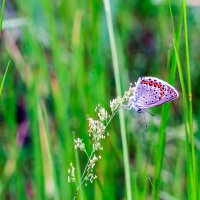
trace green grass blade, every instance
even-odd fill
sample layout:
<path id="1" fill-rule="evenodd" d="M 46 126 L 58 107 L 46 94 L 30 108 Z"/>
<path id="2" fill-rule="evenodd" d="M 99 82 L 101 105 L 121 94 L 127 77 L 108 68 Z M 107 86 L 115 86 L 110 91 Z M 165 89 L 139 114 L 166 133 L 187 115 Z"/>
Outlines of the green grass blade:
<path id="1" fill-rule="evenodd" d="M 186 159 L 187 171 L 188 185 L 187 183 L 188 191 L 188 197 L 189 199 L 193 199 L 195 198 L 194 187 L 194 182 L 192 169 L 191 154 L 188 136 L 189 132 L 188 123 L 188 106 L 187 102 L 186 91 L 184 82 L 183 78 L 183 74 L 180 62 L 178 47 L 178 43 L 176 37 L 176 33 L 175 31 L 173 17 L 172 13 L 171 4 L 169 0 L 170 10 L 170 12 L 172 24 L 173 34 L 175 39 L 174 44 L 175 55 L 177 60 L 177 64 L 179 73 L 183 95 L 183 101 L 184 107 L 183 105 L 184 111 L 185 129 L 185 135 L 186 139 L 185 143 L 186 151 Z M 181 7 L 180 16 L 182 19 L 184 15 L 184 3 L 183 1 L 183 6 Z M 185 21 L 184 22 L 185 24 Z"/>
<path id="2" fill-rule="evenodd" d="M 194 144 L 193 127 L 193 122 L 192 105 L 192 92 L 191 81 L 190 64 L 189 52 L 188 37 L 187 19 L 186 5 L 186 1 L 184 0 L 183 1 L 183 8 L 184 26 L 185 43 L 186 63 L 187 78 L 188 90 L 188 96 L 189 112 L 189 116 L 188 114 L 189 121 L 190 137 L 189 141 L 191 144 L 191 153 L 193 176 L 193 180 L 195 189 L 194 190 L 195 194 L 194 194 L 196 199 L 197 198 L 196 193 L 196 188 L 197 190 L 196 183 L 197 185 L 196 178 L 197 178 L 196 173 L 195 151 Z"/>
<path id="3" fill-rule="evenodd" d="M 104 5 L 106 16 L 107 23 L 109 35 L 111 49 L 113 65 L 115 80 L 116 86 L 117 96 L 121 96 L 121 90 L 120 79 L 118 61 L 117 51 L 116 47 L 114 33 L 112 22 L 111 12 L 109 0 L 104 0 Z M 122 142 L 123 152 L 124 165 L 125 175 L 126 187 L 127 199 L 130 200 L 132 199 L 131 191 L 131 187 L 130 170 L 129 164 L 128 149 L 126 135 L 125 122 L 124 111 L 121 109 L 119 112 L 120 126 Z"/>
<path id="4" fill-rule="evenodd" d="M 59 194 L 58 183 L 56 175 L 55 164 L 53 156 L 52 145 L 50 139 L 48 126 L 47 117 L 47 112 L 45 107 L 44 104 L 40 103 L 42 104 L 38 105 L 38 115 L 40 126 L 40 141 L 41 143 L 43 160 L 45 161 L 43 166 L 45 177 L 45 182 L 47 191 L 45 192 L 50 192 L 51 197 L 56 200 L 59 200 Z M 51 193 L 48 189 L 49 185 L 51 188 Z"/>
<path id="5" fill-rule="evenodd" d="M 35 194 L 34 194 L 36 199 L 41 200 L 46 199 L 45 196 L 45 183 L 44 185 L 45 178 L 44 180 L 43 166 L 44 162 L 42 156 L 42 148 L 40 142 L 39 123 L 37 108 L 39 99 L 36 91 L 36 84 L 37 86 L 36 79 L 35 81 L 32 85 L 28 91 L 28 96 L 29 98 L 27 100 L 28 104 L 28 113 L 30 121 L 30 125 L 31 135 L 33 143 L 32 148 L 33 170 L 33 182 Z"/>
<path id="6" fill-rule="evenodd" d="M 81 178 L 80 163 L 78 151 L 79 150 L 75 150 L 75 160 L 76 166 L 75 164 L 76 168 L 77 182 L 80 183 Z M 79 199 L 83 200 L 84 198 L 84 189 L 83 191 L 82 187 L 80 187 L 80 199 L 78 195 L 78 199 Z M 73 143 L 75 138 L 75 133 L 73 133 Z"/>
<path id="7" fill-rule="evenodd" d="M 10 61 L 9 61 L 6 67 L 5 74 L 4 72 L 3 78 L 1 82 L 0 89 L 0 95 L 1 97 L 3 87 L 4 85 L 5 80 L 8 70 L 10 63 Z"/>
<path id="8" fill-rule="evenodd" d="M 1 9 L 0 20 L 0 37 L 1 35 L 2 27 L 4 15 L 5 4 L 6 0 L 3 0 L 2 3 L 1 7 L 2 5 Z"/>
<path id="9" fill-rule="evenodd" d="M 180 81 L 183 95 L 183 101 L 184 115 L 185 125 L 186 143 L 186 155 L 187 161 L 186 161 L 187 166 L 188 184 L 188 198 L 191 199 L 195 199 L 195 188 L 192 169 L 191 155 L 189 143 L 188 136 L 190 129 L 189 131 L 188 116 L 188 108 L 185 84 L 184 81 L 182 69 L 180 62 L 180 60 L 179 56 L 175 42 L 174 43 L 174 48 L 177 61 L 177 66 L 178 68 Z"/>
<path id="10" fill-rule="evenodd" d="M 160 189 L 160 183 L 162 179 L 161 177 L 161 173 L 163 164 L 164 155 L 165 147 L 166 133 L 166 129 L 169 116 L 170 104 L 163 105 L 161 120 L 162 118 L 161 125 L 159 131 L 158 146 L 156 158 L 155 181 L 154 179 L 154 183 L 155 187 L 154 190 L 156 191 L 152 191 L 152 195 L 157 195 L 156 199 L 157 198 L 159 197 Z M 171 62 L 170 76 L 168 81 L 173 85 L 175 78 L 177 66 L 176 68 L 176 58 L 175 54 L 172 54 L 172 56 L 169 52 L 168 57 L 167 64 L 167 68 L 169 68 Z M 177 41 L 177 45 L 179 48 L 180 44 L 180 35 L 182 24 L 182 13 L 181 11 L 179 17 L 178 21 L 179 21 L 178 25 L 177 32 L 175 32 L 174 23 L 172 14 L 171 5 L 169 1 L 169 8 L 172 24 L 172 28 L 175 40 Z"/>

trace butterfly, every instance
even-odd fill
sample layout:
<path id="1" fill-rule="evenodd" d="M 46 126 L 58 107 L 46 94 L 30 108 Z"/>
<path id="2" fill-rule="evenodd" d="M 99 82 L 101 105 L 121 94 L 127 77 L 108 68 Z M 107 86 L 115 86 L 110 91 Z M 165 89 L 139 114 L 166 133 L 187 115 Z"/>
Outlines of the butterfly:
<path id="1" fill-rule="evenodd" d="M 166 82 L 160 79 L 153 77 L 140 77 L 137 82 L 135 88 L 133 95 L 130 98 L 129 102 L 127 106 L 128 109 L 134 108 L 138 113 L 142 113 L 145 109 L 160 105 L 178 98 L 179 94 L 177 90 L 172 86 Z"/>

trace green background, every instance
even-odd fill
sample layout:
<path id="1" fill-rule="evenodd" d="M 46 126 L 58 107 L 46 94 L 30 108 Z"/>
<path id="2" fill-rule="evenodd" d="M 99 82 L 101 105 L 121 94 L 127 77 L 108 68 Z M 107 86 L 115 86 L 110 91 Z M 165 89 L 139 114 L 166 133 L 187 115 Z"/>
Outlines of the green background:
<path id="1" fill-rule="evenodd" d="M 67 182 L 67 170 L 72 160 L 77 171 L 83 172 L 87 159 L 84 153 L 74 151 L 74 138 L 79 137 L 84 140 L 87 149 L 89 153 L 92 147 L 88 134 L 88 117 L 97 118 L 95 107 L 99 104 L 109 110 L 110 100 L 117 97 L 116 86 L 116 80 L 120 80 L 121 92 L 128 90 L 130 83 L 135 83 L 140 76 L 154 76 L 170 82 L 180 92 L 180 97 L 171 103 L 150 109 L 157 117 L 145 114 L 148 128 L 145 128 L 144 118 L 133 110 L 124 110 L 124 117 L 126 132 L 130 173 L 131 199 L 164 199 L 168 200 L 183 199 L 200 199 L 199 169 L 200 159 L 200 92 L 199 88 L 200 74 L 200 4 L 196 1 L 188 1 L 187 5 L 179 1 L 156 1 L 110 0 L 115 40 L 120 76 L 116 77 L 114 71 L 106 15 L 103 1 L 95 0 L 23 0 L 11 1 L 7 0 L 4 7 L 1 0 L 1 17 L 4 16 L 0 42 L 0 67 L 2 80 L 8 61 L 10 62 L 0 98 L 0 194 L 1 200 L 8 199 L 72 199 L 75 191 L 75 185 Z M 103 151 L 99 152 L 102 158 L 97 164 L 95 171 L 98 177 L 93 184 L 89 184 L 78 193 L 77 199 L 127 199 L 127 190 L 124 170 L 126 170 L 123 155 L 124 147 L 121 140 L 119 116 L 117 114 L 108 127 L 109 136 L 103 142 Z M 192 101 L 188 101 L 192 90 Z M 77 155 L 79 162 L 74 161 Z M 173 19 L 170 14 L 170 7 L 172 12 Z M 174 43 L 177 51 L 174 51 Z"/>

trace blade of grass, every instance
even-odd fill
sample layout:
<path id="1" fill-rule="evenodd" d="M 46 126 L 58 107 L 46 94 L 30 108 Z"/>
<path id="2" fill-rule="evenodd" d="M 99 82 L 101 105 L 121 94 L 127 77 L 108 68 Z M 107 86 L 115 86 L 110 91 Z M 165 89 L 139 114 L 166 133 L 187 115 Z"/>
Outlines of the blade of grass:
<path id="1" fill-rule="evenodd" d="M 152 187 L 153 191 L 155 189 L 154 193 L 151 194 L 156 194 L 156 198 L 160 197 L 159 196 L 160 190 L 161 174 L 163 162 L 164 156 L 165 147 L 166 133 L 166 128 L 169 115 L 169 112 L 170 104 L 166 104 L 165 106 L 164 104 L 162 111 L 162 115 L 161 120 L 162 118 L 161 125 L 159 130 L 158 147 L 156 151 L 156 161 L 155 178 L 156 183 L 154 183 L 155 188 Z M 168 58 L 168 64 L 166 65 L 169 65 L 170 58 L 169 60 Z"/>
<path id="2" fill-rule="evenodd" d="M 5 80 L 8 70 L 10 63 L 10 61 L 9 61 L 6 67 L 5 74 L 4 72 L 3 78 L 1 82 L 0 89 L 0 95 L 1 97 L 3 87 L 4 85 Z"/>
<path id="3" fill-rule="evenodd" d="M 51 188 L 51 194 L 53 199 L 58 200 L 59 198 L 58 182 L 57 180 L 55 166 L 53 157 L 51 141 L 50 140 L 48 127 L 47 118 L 47 112 L 45 107 L 43 103 L 42 102 L 39 106 L 38 104 L 38 116 L 40 125 L 40 135 L 42 151 L 43 155 L 44 165 L 43 165 L 45 177 L 46 187 L 46 193 L 49 192 L 48 187 L 49 185 Z"/>
<path id="4" fill-rule="evenodd" d="M 117 95 L 120 96 L 121 96 L 120 76 L 119 73 L 118 59 L 116 46 L 115 41 L 114 32 L 113 28 L 111 12 L 109 0 L 104 0 L 104 8 L 105 10 L 107 23 L 109 36 L 111 49 L 112 59 L 114 72 L 116 87 Z M 124 115 L 124 111 L 120 109 L 119 114 L 120 126 L 122 142 L 123 151 L 124 167 L 125 175 L 127 199 L 130 200 L 132 199 L 131 190 L 131 186 L 130 171 L 129 162 L 128 151 L 126 135 L 125 122 Z"/>
<path id="5" fill-rule="evenodd" d="M 189 52 L 188 37 L 187 19 L 187 15 L 186 2 L 187 1 L 183 0 L 183 10 L 184 24 L 184 28 L 185 44 L 186 62 L 187 79 L 188 89 L 188 94 L 189 112 L 189 117 L 188 115 L 189 121 L 190 136 L 191 150 L 191 155 L 192 163 L 193 175 L 195 191 L 196 191 L 197 187 L 196 186 L 197 182 L 196 181 L 196 169 L 195 154 L 194 141 L 193 130 L 193 126 L 192 101 L 192 92 L 191 81 L 190 64 Z M 197 198 L 196 194 L 195 193 L 195 198 Z"/>
<path id="6" fill-rule="evenodd" d="M 166 135 L 166 131 L 167 123 L 169 118 L 169 114 L 170 104 L 163 105 L 161 120 L 162 118 L 161 125 L 159 131 L 158 148 L 156 158 L 155 181 L 154 179 L 155 191 L 152 191 L 153 196 L 154 194 L 158 195 L 156 197 L 157 199 L 159 196 L 160 190 L 161 174 L 163 162 L 165 146 Z M 178 27 L 177 32 L 175 32 L 174 23 L 172 13 L 171 5 L 170 0 L 169 1 L 169 8 L 172 24 L 172 28 L 175 40 L 177 41 L 177 45 L 179 49 L 181 36 L 182 18 L 182 11 L 180 11 L 180 13 L 178 21 Z M 173 84 L 175 79 L 176 71 L 176 58 L 175 54 L 170 55 L 169 53 L 168 56 L 167 66 L 170 66 L 170 61 L 171 63 L 170 77 L 169 80 L 170 84 Z M 172 62 L 170 58 L 170 57 L 172 57 Z"/>
<path id="7" fill-rule="evenodd" d="M 45 189 L 43 167 L 44 162 L 42 156 L 42 148 L 40 142 L 38 114 L 37 109 L 38 103 L 38 99 L 37 86 L 36 86 L 38 81 L 35 79 L 32 85 L 33 86 L 29 88 L 27 98 L 28 96 L 27 103 L 28 101 L 27 106 L 28 114 L 30 121 L 30 127 L 32 140 L 33 142 L 32 146 L 33 172 L 33 179 L 34 191 L 34 195 L 35 199 L 41 200 L 45 200 Z"/>
<path id="8" fill-rule="evenodd" d="M 80 163 L 78 152 L 79 151 L 75 151 L 75 160 L 77 172 L 77 182 L 79 183 L 81 179 Z M 84 195 L 82 187 L 80 187 L 80 198 L 79 199 L 83 200 L 84 199 Z M 73 133 L 73 142 L 75 138 L 75 133 Z"/>
<path id="9" fill-rule="evenodd" d="M 174 48 L 177 61 L 177 66 L 178 68 L 180 81 L 183 95 L 183 102 L 184 116 L 185 124 L 186 144 L 186 156 L 187 160 L 186 162 L 187 166 L 188 184 L 188 198 L 191 199 L 196 199 L 195 196 L 195 186 L 193 177 L 192 166 L 191 155 L 188 136 L 190 129 L 189 131 L 188 116 L 188 108 L 185 84 L 184 81 L 182 69 L 181 67 L 179 55 L 177 49 L 175 42 L 174 43 Z"/>
<path id="10" fill-rule="evenodd" d="M 186 54 L 186 66 L 187 70 L 188 88 L 188 99 L 187 96 L 186 90 L 183 78 L 183 74 L 180 61 L 178 49 L 177 51 L 177 44 L 175 40 L 174 42 L 174 46 L 175 54 L 177 59 L 177 63 L 179 74 L 182 89 L 183 95 L 184 115 L 185 122 L 186 138 L 186 150 L 187 166 L 188 186 L 188 198 L 191 199 L 196 199 L 196 169 L 195 162 L 194 141 L 193 137 L 192 116 L 192 99 L 191 80 L 190 69 L 189 58 L 188 37 L 187 25 L 186 10 L 186 2 L 183 0 L 182 3 L 182 8 L 184 23 L 185 44 Z"/>
<path id="11" fill-rule="evenodd" d="M 2 3 L 1 9 L 0 20 L 0 37 L 1 35 L 2 27 L 4 14 L 5 6 L 5 4 L 6 0 L 3 0 Z"/>

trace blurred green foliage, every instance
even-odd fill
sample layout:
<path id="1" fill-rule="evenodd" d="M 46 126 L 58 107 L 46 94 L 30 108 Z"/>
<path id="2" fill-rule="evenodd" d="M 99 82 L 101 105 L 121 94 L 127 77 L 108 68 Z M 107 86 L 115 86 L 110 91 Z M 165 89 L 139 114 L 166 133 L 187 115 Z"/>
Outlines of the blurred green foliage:
<path id="1" fill-rule="evenodd" d="M 112 65 L 111 52 L 103 1 L 51 0 L 6 0 L 0 49 L 1 81 L 8 61 L 11 61 L 0 99 L 0 199 L 72 199 L 76 187 L 67 182 L 67 170 L 72 160 L 75 164 L 74 136 L 83 138 L 88 151 L 91 151 L 91 144 L 87 132 L 87 116 L 98 118 L 94 108 L 99 103 L 108 110 L 110 100 L 116 97 L 115 80 Z M 162 171 L 160 175 L 160 199 L 187 199 L 189 194 L 188 187 L 186 149 L 184 117 L 183 111 L 184 107 L 179 76 L 177 72 L 173 85 L 180 91 L 180 98 L 172 103 L 161 116 L 163 106 L 157 107 L 151 110 L 157 117 L 146 115 L 149 128 L 145 128 L 143 117 L 133 111 L 125 111 L 125 119 L 130 163 L 131 183 L 133 199 L 151 199 L 154 195 L 154 180 L 158 163 L 158 155 L 160 151 L 163 162 L 161 167 Z M 117 1 L 110 1 L 120 68 L 120 75 L 122 91 L 127 90 L 130 82 L 134 83 L 141 76 L 150 75 L 169 81 L 172 73 L 171 68 L 176 66 L 173 62 L 174 51 L 172 26 L 168 1 L 140 1 Z M 94 183 L 82 188 L 82 192 L 78 195 L 77 199 L 121 199 L 126 198 L 123 157 L 118 115 L 113 120 L 108 129 L 110 135 L 104 142 L 104 150 L 100 153 L 102 158 L 97 165 L 96 172 L 98 179 Z M 200 171 L 200 106 L 199 102 L 200 92 L 199 88 L 200 72 L 199 67 L 200 56 L 199 51 L 200 35 L 200 4 L 189 1 L 187 7 L 187 19 L 191 77 L 193 100 L 193 115 L 194 145 L 196 157 L 196 171 Z M 183 76 L 187 86 L 187 79 L 184 31 L 183 27 L 179 36 L 180 42 L 179 55 L 183 70 Z M 172 1 L 172 11 L 176 32 L 179 26 L 181 7 L 181 1 Z M 84 154 L 78 153 L 81 172 L 84 168 L 87 159 Z M 197 172 L 196 177 L 196 193 L 200 199 L 199 177 Z M 160 144 L 159 133 L 163 132 L 163 140 Z M 161 126 L 162 121 L 166 119 L 166 125 Z M 165 118 L 166 111 L 169 117 Z"/>

